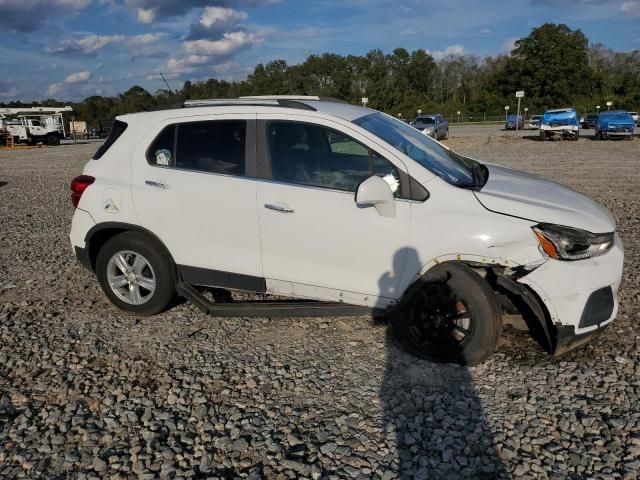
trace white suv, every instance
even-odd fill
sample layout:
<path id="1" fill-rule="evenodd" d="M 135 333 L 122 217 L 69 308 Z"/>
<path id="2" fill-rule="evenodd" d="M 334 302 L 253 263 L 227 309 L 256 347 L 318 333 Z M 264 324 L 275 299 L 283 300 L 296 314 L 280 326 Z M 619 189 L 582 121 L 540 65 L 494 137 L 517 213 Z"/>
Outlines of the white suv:
<path id="1" fill-rule="evenodd" d="M 502 328 L 502 310 L 518 309 L 550 353 L 559 353 L 581 342 L 610 323 L 618 312 L 616 296 L 623 268 L 623 248 L 610 213 L 597 202 L 549 180 L 462 156 L 408 125 L 380 112 L 327 99 L 287 96 L 187 102 L 183 108 L 118 116 L 109 137 L 71 185 L 75 210 L 70 238 L 79 261 L 96 274 L 106 295 L 118 308 L 143 316 L 164 311 L 177 293 L 215 316 L 292 316 L 351 315 L 365 311 L 384 313 L 397 334 L 412 351 L 432 359 L 472 364 L 484 360 L 495 350 Z M 267 293 L 308 301 L 221 302 L 220 289 Z"/>

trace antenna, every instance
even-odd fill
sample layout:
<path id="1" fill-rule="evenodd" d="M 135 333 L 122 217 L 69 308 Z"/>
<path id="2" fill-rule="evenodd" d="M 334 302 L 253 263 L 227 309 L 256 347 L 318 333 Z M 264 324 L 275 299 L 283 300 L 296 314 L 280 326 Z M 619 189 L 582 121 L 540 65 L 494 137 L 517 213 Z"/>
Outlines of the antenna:
<path id="1" fill-rule="evenodd" d="M 162 72 L 160 72 L 160 76 L 161 76 L 169 91 L 172 95 L 174 93 L 172 89 L 170 87 Z"/>

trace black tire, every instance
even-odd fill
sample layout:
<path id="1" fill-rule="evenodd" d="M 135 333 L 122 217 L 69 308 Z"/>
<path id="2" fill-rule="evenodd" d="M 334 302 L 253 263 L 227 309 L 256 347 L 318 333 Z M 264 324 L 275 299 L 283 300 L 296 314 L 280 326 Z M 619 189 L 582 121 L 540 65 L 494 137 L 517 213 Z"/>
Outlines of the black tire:
<path id="1" fill-rule="evenodd" d="M 546 133 L 543 131 L 542 131 L 539 133 L 540 137 L 540 141 L 545 141 L 546 139 Z"/>
<path id="2" fill-rule="evenodd" d="M 391 315 L 390 322 L 393 334 L 410 352 L 433 361 L 473 365 L 483 362 L 492 355 L 496 348 L 502 332 L 501 312 L 493 290 L 485 279 L 464 264 L 452 262 L 447 262 L 434 267 L 409 293 L 406 301 Z"/>
<path id="3" fill-rule="evenodd" d="M 60 137 L 57 135 L 48 135 L 46 138 L 46 144 L 50 146 L 56 146 L 60 145 Z"/>
<path id="4" fill-rule="evenodd" d="M 156 242 L 140 234 L 133 232 L 126 232 L 117 235 L 108 240 L 99 251 L 96 262 L 96 275 L 105 294 L 113 304 L 122 310 L 140 316 L 149 316 L 157 314 L 165 310 L 175 297 L 175 268 L 171 259 L 166 256 L 161 248 L 157 246 Z M 139 275 L 144 280 L 155 280 L 155 288 L 152 292 L 141 286 L 137 289 L 143 303 L 134 304 L 125 300 L 124 295 L 116 292 L 126 291 L 132 287 L 122 286 L 119 290 L 111 287 L 108 280 L 108 275 L 116 268 L 115 272 L 123 274 L 122 270 L 110 263 L 111 259 L 119 252 L 131 252 L 123 257 L 133 269 L 132 262 L 139 256 L 148 264 Z"/>

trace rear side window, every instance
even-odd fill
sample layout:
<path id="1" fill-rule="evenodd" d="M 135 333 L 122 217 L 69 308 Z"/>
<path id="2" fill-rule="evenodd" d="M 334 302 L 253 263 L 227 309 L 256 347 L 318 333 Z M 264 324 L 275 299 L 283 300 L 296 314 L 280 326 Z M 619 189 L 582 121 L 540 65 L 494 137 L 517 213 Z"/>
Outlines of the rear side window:
<path id="1" fill-rule="evenodd" d="M 232 121 L 215 121 L 182 123 L 177 125 L 175 156 L 174 166 L 178 168 L 213 173 L 243 176 L 245 172 L 245 157 L 246 135 L 247 126 L 245 121 L 230 120 Z"/>
<path id="2" fill-rule="evenodd" d="M 107 151 L 125 131 L 128 125 L 124 122 L 117 120 L 115 120 L 112 126 L 111 132 L 105 141 L 98 149 L 94 155 L 92 159 L 96 160 L 100 159 Z"/>

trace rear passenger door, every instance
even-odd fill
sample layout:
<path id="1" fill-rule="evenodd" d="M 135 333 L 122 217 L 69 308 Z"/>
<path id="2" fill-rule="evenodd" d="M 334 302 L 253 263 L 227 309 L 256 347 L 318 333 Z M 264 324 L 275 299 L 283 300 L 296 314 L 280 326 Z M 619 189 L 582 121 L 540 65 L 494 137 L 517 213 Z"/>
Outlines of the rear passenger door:
<path id="1" fill-rule="evenodd" d="M 256 206 L 255 115 L 228 115 L 202 116 L 170 120 L 156 126 L 135 152 L 132 164 L 132 196 L 141 225 L 157 235 L 169 249 L 185 280 L 197 284 L 263 291 L 264 287 L 261 263 Z"/>

